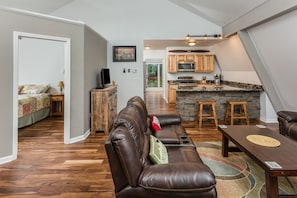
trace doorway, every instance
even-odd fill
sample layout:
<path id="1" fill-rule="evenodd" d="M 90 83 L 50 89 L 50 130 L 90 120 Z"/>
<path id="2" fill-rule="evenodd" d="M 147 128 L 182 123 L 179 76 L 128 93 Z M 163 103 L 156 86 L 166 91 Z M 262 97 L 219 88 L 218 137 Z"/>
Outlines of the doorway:
<path id="1" fill-rule="evenodd" d="M 65 103 L 64 108 L 64 143 L 67 144 L 70 142 L 70 122 L 69 118 L 70 112 L 70 38 L 56 37 L 52 36 L 35 34 L 20 32 L 14 32 L 14 55 L 13 53 L 14 59 L 14 87 L 13 85 L 14 91 L 14 97 L 13 95 L 14 102 L 13 109 L 14 107 L 13 122 L 14 127 L 13 134 L 13 158 L 15 159 L 17 158 L 18 140 L 18 86 L 19 82 L 20 62 L 20 57 L 23 52 L 21 52 L 21 38 L 32 39 L 47 42 L 54 42 L 59 44 L 57 45 L 62 45 L 62 49 L 63 57 L 61 64 L 62 64 L 63 68 L 60 72 L 62 72 L 64 77 L 64 85 L 65 83 L 64 92 L 64 99 Z M 40 57 L 36 57 L 37 60 Z M 31 74 L 34 75 L 34 73 Z"/>
<path id="2" fill-rule="evenodd" d="M 162 91 L 164 86 L 163 83 L 164 76 L 163 75 L 163 65 L 162 60 L 150 60 L 146 62 L 146 72 L 145 76 L 146 80 L 145 79 L 146 85 L 146 91 Z"/>

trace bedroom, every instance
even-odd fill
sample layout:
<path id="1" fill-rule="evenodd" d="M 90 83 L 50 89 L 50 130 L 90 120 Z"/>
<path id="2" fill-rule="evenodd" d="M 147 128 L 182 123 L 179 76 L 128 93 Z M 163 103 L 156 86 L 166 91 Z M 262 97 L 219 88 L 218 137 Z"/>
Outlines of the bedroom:
<path id="1" fill-rule="evenodd" d="M 50 116 L 50 94 L 60 94 L 60 89 L 58 85 L 60 81 L 64 81 L 64 45 L 62 42 L 37 38 L 19 37 L 18 43 L 19 45 L 18 57 L 19 73 L 18 77 L 19 93 L 18 122 L 18 128 L 29 126 L 41 120 L 46 119 Z"/>

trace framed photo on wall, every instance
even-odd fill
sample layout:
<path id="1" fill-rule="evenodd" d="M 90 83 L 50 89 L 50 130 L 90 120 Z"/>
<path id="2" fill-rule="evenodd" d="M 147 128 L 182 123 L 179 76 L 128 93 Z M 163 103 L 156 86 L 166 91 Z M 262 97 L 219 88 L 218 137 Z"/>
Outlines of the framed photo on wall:
<path id="1" fill-rule="evenodd" d="M 136 46 L 113 46 L 113 62 L 136 62 Z"/>

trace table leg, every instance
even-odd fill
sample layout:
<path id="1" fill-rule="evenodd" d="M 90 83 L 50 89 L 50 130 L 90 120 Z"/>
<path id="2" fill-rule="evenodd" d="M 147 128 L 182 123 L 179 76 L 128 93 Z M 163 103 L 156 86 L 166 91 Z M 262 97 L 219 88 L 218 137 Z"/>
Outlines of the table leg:
<path id="1" fill-rule="evenodd" d="M 229 147 L 229 139 L 225 136 L 223 134 L 222 139 L 222 156 L 224 157 L 228 157 Z"/>
<path id="2" fill-rule="evenodd" d="M 266 170 L 265 173 L 265 178 L 266 192 L 267 198 L 277 198 L 279 197 L 278 192 L 278 180 L 276 176 L 271 176 Z"/>

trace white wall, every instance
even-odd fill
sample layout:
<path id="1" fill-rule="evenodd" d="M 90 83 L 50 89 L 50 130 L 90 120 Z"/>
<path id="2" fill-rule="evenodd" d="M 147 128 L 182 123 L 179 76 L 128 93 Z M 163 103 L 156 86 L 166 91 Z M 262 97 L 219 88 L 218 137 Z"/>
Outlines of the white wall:
<path id="1" fill-rule="evenodd" d="M 28 84 L 41 84 L 43 85 L 50 84 L 51 88 L 49 93 L 56 93 L 60 91 L 59 87 L 57 86 L 59 81 L 64 81 L 64 44 L 63 42 L 47 40 L 22 37 L 19 41 L 19 85 Z"/>
<path id="2" fill-rule="evenodd" d="M 267 123 L 276 123 L 278 122 L 277 117 L 277 115 L 266 93 L 264 92 L 262 92 L 260 96 L 260 104 L 261 108 L 260 113 L 260 120 Z"/>
<path id="3" fill-rule="evenodd" d="M 222 74 L 223 80 L 238 82 L 246 83 L 255 84 L 261 85 L 261 83 L 256 72 L 255 71 L 251 62 L 238 36 L 234 35 L 228 39 L 211 47 L 211 51 L 213 51 L 216 55 L 220 66 L 222 70 Z"/>

